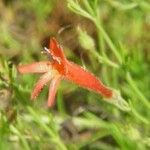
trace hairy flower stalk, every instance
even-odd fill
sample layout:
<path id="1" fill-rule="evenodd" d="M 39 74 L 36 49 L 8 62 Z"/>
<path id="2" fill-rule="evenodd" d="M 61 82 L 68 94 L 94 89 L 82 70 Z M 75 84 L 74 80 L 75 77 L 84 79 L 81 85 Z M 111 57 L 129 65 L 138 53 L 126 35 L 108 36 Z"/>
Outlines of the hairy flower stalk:
<path id="1" fill-rule="evenodd" d="M 18 71 L 21 73 L 41 73 L 43 74 L 40 78 L 38 82 L 37 82 L 33 91 L 31 95 L 31 99 L 35 99 L 38 95 L 44 86 L 47 82 L 51 81 L 49 89 L 48 104 L 49 107 L 53 106 L 55 101 L 55 95 L 59 84 L 62 79 L 68 80 L 73 82 L 84 88 L 91 90 L 103 96 L 107 101 L 116 105 L 120 108 L 124 110 L 129 110 L 129 108 L 127 102 L 123 99 L 118 91 L 110 88 L 106 86 L 97 78 L 91 73 L 84 69 L 78 65 L 66 59 L 66 58 L 61 47 L 60 46 L 57 42 L 55 38 L 52 38 L 50 41 L 49 49 L 45 48 L 46 53 L 52 57 L 52 61 L 46 61 L 36 62 L 31 64 L 18 66 Z"/>

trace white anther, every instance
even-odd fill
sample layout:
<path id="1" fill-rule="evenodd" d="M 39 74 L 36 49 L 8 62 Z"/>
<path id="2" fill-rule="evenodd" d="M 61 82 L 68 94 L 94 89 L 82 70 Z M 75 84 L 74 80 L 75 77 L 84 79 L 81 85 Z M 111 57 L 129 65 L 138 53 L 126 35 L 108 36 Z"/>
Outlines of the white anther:
<path id="1" fill-rule="evenodd" d="M 44 46 L 44 50 L 48 53 L 50 53 L 49 49 L 45 47 Z"/>

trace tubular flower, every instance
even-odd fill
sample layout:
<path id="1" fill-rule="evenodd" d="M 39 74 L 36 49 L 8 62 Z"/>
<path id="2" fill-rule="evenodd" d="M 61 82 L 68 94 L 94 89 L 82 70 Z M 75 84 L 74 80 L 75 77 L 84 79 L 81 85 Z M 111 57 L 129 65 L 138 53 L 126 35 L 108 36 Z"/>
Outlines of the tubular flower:
<path id="1" fill-rule="evenodd" d="M 78 65 L 66 59 L 63 50 L 57 42 L 55 38 L 51 38 L 49 46 L 49 49 L 45 48 L 47 54 L 52 56 L 52 61 L 47 61 L 35 62 L 31 64 L 18 66 L 18 71 L 21 73 L 39 73 L 43 74 L 40 78 L 38 82 L 36 84 L 34 90 L 33 90 L 31 95 L 31 99 L 35 99 L 38 95 L 44 86 L 45 85 L 51 80 L 51 81 L 49 89 L 48 102 L 48 106 L 50 107 L 54 105 L 56 92 L 59 84 L 62 79 L 69 80 L 82 87 L 93 91 L 103 96 L 107 101 L 116 105 L 122 109 L 127 110 L 128 108 L 128 104 L 124 101 L 119 92 L 119 91 L 112 89 L 106 86 L 97 78 L 91 73 L 84 69 Z"/>

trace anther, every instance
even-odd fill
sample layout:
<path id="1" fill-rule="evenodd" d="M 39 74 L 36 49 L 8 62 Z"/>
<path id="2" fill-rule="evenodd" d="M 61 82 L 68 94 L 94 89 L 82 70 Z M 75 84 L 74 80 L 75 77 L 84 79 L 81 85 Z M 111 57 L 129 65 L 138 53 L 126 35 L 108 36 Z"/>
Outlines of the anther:
<path id="1" fill-rule="evenodd" d="M 45 47 L 44 46 L 44 50 L 48 53 L 50 53 L 49 49 Z"/>

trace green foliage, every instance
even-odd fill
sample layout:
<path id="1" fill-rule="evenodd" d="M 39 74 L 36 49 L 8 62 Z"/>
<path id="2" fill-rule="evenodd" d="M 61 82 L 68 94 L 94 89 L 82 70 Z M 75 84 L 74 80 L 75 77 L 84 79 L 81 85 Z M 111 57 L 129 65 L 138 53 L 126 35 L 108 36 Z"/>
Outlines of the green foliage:
<path id="1" fill-rule="evenodd" d="M 7 4 L 0 2 L 0 92 L 0 150 L 15 149 L 55 149 L 62 150 L 91 149 L 114 150 L 114 149 L 131 150 L 135 149 L 144 150 L 150 149 L 150 91 L 150 80 L 149 76 L 150 72 L 150 62 L 149 43 L 150 35 L 148 31 L 150 23 L 149 18 L 150 3 L 146 0 L 127 0 L 123 1 L 119 0 L 69 0 L 65 3 L 61 0 L 57 2 L 50 0 L 32 0 L 28 1 L 24 0 L 20 1 L 8 1 Z M 37 75 L 19 75 L 16 68 L 19 63 L 27 63 L 48 58 L 41 55 L 41 41 L 48 35 L 52 35 L 49 32 L 49 26 L 51 23 L 50 17 L 55 5 L 60 6 L 60 2 L 68 6 L 69 13 L 92 22 L 94 34 L 90 34 L 89 29 L 82 26 L 77 27 L 76 33 L 78 36 L 77 40 L 85 53 L 88 61 L 83 63 L 94 72 L 103 82 L 112 87 L 120 90 L 124 98 L 128 103 L 131 110 L 127 112 L 122 111 L 112 105 L 102 101 L 100 97 L 92 92 L 82 89 L 78 90 L 77 86 L 66 82 L 62 83 L 57 94 L 57 100 L 55 108 L 49 110 L 46 106 L 47 92 L 47 87 L 35 102 L 30 102 L 30 94 L 37 79 Z M 69 51 L 71 57 L 75 56 L 72 50 L 68 48 L 65 52 Z M 55 18 L 58 12 L 54 10 Z M 55 21 L 53 28 L 57 26 Z"/>

